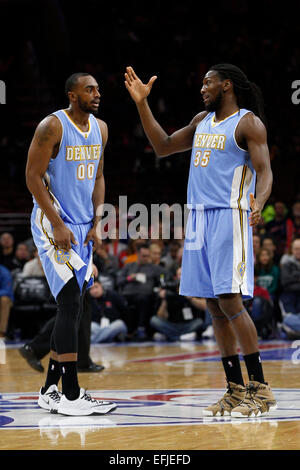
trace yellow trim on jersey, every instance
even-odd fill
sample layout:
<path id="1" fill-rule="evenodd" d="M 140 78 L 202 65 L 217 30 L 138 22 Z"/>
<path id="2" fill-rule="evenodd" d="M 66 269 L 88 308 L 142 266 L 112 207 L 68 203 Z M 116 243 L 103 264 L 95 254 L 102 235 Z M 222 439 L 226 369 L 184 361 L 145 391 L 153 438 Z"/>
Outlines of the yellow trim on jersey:
<path id="1" fill-rule="evenodd" d="M 222 120 L 221 121 L 215 122 L 215 114 L 213 115 L 211 123 L 213 127 L 214 127 L 219 124 L 223 122 L 236 114 L 241 110 L 239 108 L 239 110 L 228 116 Z"/>
<path id="2" fill-rule="evenodd" d="M 59 250 L 59 248 L 54 241 L 49 235 L 45 229 L 43 225 L 44 212 L 41 209 L 40 225 L 41 223 L 42 230 L 45 235 L 49 241 L 51 245 L 53 245 L 55 249 L 55 250 Z M 54 201 L 52 194 L 50 192 L 49 188 L 48 183 L 44 180 L 46 188 L 50 197 L 52 203 L 53 205 Z M 70 268 L 72 272 L 74 269 L 70 262 L 66 262 L 68 263 L 64 263 Z"/>
<path id="3" fill-rule="evenodd" d="M 90 117 L 88 121 L 89 127 L 87 131 L 84 131 L 81 129 L 79 127 L 68 114 L 65 110 L 61 110 L 66 114 L 67 117 L 71 122 L 81 133 L 85 135 L 86 139 L 87 137 L 87 136 L 90 132 L 91 128 Z"/>
<path id="4" fill-rule="evenodd" d="M 241 208 L 241 204 L 240 204 L 243 194 L 243 190 L 245 179 L 247 167 L 247 165 L 244 165 L 243 168 L 240 186 L 239 191 L 239 195 L 237 203 L 239 211 L 240 221 L 241 234 L 242 242 L 242 260 L 244 263 L 245 259 L 245 254 L 244 237 L 243 228 L 244 230 L 243 223 L 243 211 Z"/>

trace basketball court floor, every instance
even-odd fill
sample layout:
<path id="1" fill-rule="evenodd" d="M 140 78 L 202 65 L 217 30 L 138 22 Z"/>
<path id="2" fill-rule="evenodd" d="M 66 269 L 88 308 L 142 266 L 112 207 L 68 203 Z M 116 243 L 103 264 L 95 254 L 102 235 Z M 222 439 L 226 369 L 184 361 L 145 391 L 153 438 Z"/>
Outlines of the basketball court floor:
<path id="1" fill-rule="evenodd" d="M 300 341 L 275 340 L 260 342 L 260 350 L 264 365 L 265 378 L 271 385 L 278 403 L 278 409 L 258 419 L 206 418 L 202 415 L 202 409 L 224 394 L 225 381 L 216 343 L 212 340 L 191 343 L 155 343 L 95 345 L 91 347 L 91 356 L 94 361 L 105 366 L 105 370 L 97 374 L 89 373 L 79 374 L 80 384 L 95 398 L 112 400 L 118 404 L 118 408 L 110 414 L 103 416 L 71 417 L 52 414 L 37 407 L 38 391 L 46 376 L 31 369 L 17 351 L 20 344 L 8 344 L 6 350 L 1 349 L 0 380 L 0 450 L 144 450 L 293 450 L 300 449 Z M 247 382 L 245 366 L 242 361 L 244 378 Z M 44 358 L 43 365 L 47 367 L 48 358 Z"/>

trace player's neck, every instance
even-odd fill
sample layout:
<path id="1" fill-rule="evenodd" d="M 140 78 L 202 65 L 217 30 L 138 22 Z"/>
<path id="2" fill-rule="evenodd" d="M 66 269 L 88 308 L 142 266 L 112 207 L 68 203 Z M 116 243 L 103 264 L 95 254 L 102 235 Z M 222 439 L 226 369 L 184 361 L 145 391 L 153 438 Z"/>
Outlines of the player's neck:
<path id="1" fill-rule="evenodd" d="M 69 116 L 77 125 L 85 127 L 88 126 L 89 119 L 90 113 L 86 113 L 80 110 L 77 110 L 72 107 L 70 107 L 66 109 L 66 111 Z"/>
<path id="2" fill-rule="evenodd" d="M 215 121 L 218 122 L 223 120 L 235 113 L 240 109 L 236 102 L 231 102 L 227 103 L 224 103 L 219 109 L 215 111 Z"/>

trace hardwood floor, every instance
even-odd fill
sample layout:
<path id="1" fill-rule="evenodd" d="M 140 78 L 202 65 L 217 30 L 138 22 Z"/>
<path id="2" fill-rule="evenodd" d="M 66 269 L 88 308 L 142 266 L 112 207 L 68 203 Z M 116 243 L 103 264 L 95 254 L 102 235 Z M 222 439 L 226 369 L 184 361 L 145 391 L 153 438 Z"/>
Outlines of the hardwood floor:
<path id="1" fill-rule="evenodd" d="M 263 342 L 260 346 L 266 380 L 270 383 L 278 402 L 278 409 L 267 416 L 256 419 L 204 418 L 202 414 L 203 407 L 219 398 L 224 392 L 225 380 L 216 345 L 213 341 L 204 342 L 167 344 L 156 343 L 92 346 L 91 355 L 94 361 L 105 365 L 105 370 L 99 373 L 79 374 L 80 385 L 95 397 L 113 399 L 119 405 L 115 411 L 105 416 L 69 417 L 49 413 L 37 407 L 38 391 L 44 381 L 44 375 L 33 370 L 20 355 L 16 347 L 10 346 L 5 350 L 5 363 L 0 365 L 0 450 L 7 450 L 165 450 L 284 450 L 300 449 L 300 378 L 296 344 L 282 341 Z M 247 376 L 243 360 L 242 365 L 245 381 Z M 47 367 L 47 357 L 42 362 Z"/>

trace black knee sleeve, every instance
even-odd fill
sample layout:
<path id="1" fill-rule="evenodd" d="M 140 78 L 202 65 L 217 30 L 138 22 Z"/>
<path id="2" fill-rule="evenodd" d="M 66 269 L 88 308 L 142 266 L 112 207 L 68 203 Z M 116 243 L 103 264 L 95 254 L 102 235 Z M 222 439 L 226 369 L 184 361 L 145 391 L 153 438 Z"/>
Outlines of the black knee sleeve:
<path id="1" fill-rule="evenodd" d="M 56 351 L 58 355 L 70 353 L 77 353 L 78 347 L 78 329 L 81 300 L 81 295 L 77 280 L 74 278 L 67 283 L 57 296 L 57 314 L 53 334 L 53 340 L 55 344 Z"/>
<path id="2" fill-rule="evenodd" d="M 51 335 L 50 344 L 50 350 L 56 352 L 56 347 L 54 337 L 54 327 Z M 54 326 L 55 328 L 55 323 Z"/>

